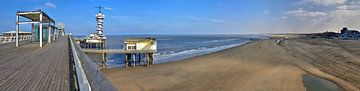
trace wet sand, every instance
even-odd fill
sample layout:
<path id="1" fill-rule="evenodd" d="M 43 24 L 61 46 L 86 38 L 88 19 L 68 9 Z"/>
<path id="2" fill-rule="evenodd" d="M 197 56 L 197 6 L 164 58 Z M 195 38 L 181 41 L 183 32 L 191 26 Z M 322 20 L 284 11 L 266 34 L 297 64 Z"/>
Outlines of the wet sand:
<path id="1" fill-rule="evenodd" d="M 103 69 L 102 71 L 112 83 L 115 86 L 120 90 L 125 91 L 214 91 L 278 91 L 306 91 L 305 87 L 303 86 L 302 75 L 307 74 L 311 74 L 331 80 L 340 85 L 345 89 L 354 91 L 359 90 L 358 86 L 359 82 L 356 78 L 350 79 L 345 79 L 337 76 L 342 76 L 330 73 L 333 69 L 324 70 L 329 65 L 321 66 L 317 65 L 309 59 L 305 59 L 302 57 L 308 57 L 309 53 L 298 52 L 301 51 L 310 51 L 305 48 L 300 49 L 295 46 L 311 45 L 303 41 L 295 40 L 286 40 L 277 45 L 276 40 L 260 40 L 237 47 L 213 53 L 179 61 L 153 65 L 149 67 L 138 66 L 134 68 L 121 68 Z M 352 75 L 352 77 L 359 77 L 359 68 L 354 68 Z M 355 66 L 353 67 L 358 67 L 360 66 L 355 64 L 359 61 L 352 59 L 350 62 L 346 61 L 345 62 Z M 318 61 L 329 61 L 318 58 Z M 339 64 L 335 63 L 327 62 L 326 64 Z M 340 72 L 349 70 L 336 70 Z M 339 67 L 347 66 L 345 65 L 340 65 Z M 353 53 L 346 51 L 351 54 Z"/>

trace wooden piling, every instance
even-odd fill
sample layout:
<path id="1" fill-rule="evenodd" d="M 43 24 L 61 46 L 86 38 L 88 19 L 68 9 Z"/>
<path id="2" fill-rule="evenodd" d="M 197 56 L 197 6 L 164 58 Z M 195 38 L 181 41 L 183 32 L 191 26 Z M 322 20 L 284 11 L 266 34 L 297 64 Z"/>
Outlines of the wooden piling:
<path id="1" fill-rule="evenodd" d="M 149 67 L 150 61 L 149 54 L 147 53 L 145 54 L 146 58 L 146 66 Z"/>
<path id="2" fill-rule="evenodd" d="M 153 59 L 154 61 L 154 51 L 138 50 L 120 50 L 102 49 L 99 50 L 94 48 L 96 48 L 96 46 L 92 47 L 91 46 L 96 44 L 87 43 L 90 45 L 89 49 L 83 49 L 85 53 L 98 53 L 103 56 L 101 60 L 102 64 L 106 64 L 107 60 L 106 58 L 107 54 L 123 54 L 125 55 L 124 60 L 125 58 L 125 62 L 124 64 L 126 68 L 129 66 L 135 67 L 136 65 L 140 65 L 145 66 L 145 64 L 148 68 L 151 64 L 154 64 Z M 99 44 L 99 46 L 102 46 L 102 44 Z M 106 65 L 105 65 L 101 67 L 106 67 Z M 123 61 L 122 59 L 121 61 Z M 91 49 L 92 48 L 94 49 Z"/>
<path id="3" fill-rule="evenodd" d="M 141 54 L 140 52 L 138 55 L 139 65 L 142 65 Z"/>
<path id="4" fill-rule="evenodd" d="M 135 67 L 136 63 L 136 54 L 132 54 L 133 56 L 132 60 L 133 58 L 133 67 Z"/>
<path id="5" fill-rule="evenodd" d="M 106 53 L 102 53 L 102 60 L 101 65 L 102 63 L 102 68 L 106 68 L 106 61 L 107 63 L 106 57 Z"/>
<path id="6" fill-rule="evenodd" d="M 125 67 L 127 68 L 129 64 L 129 60 L 128 55 L 130 54 L 125 54 Z"/>
<path id="7" fill-rule="evenodd" d="M 154 57 L 153 53 L 149 53 L 149 57 L 150 61 L 149 59 L 151 65 L 152 63 L 153 65 L 153 55 Z"/>

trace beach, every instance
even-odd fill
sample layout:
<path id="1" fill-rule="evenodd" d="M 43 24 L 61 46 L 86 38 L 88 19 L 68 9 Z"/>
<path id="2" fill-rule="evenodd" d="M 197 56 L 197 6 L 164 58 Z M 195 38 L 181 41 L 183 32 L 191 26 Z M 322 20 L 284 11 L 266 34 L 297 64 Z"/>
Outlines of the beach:
<path id="1" fill-rule="evenodd" d="M 355 91 L 359 90 L 360 79 L 357 78 L 360 76 L 360 69 L 358 56 L 360 55 L 355 49 L 357 41 L 347 41 L 343 42 L 327 40 L 307 40 L 303 39 L 285 40 L 279 43 L 278 44 L 276 39 L 268 39 L 266 40 L 260 40 L 245 44 L 241 46 L 228 49 L 208 54 L 182 60 L 152 65 L 150 67 L 138 66 L 134 68 L 120 68 L 102 69 L 102 71 L 118 90 L 127 91 L 215 91 L 299 91 L 305 91 L 306 89 L 303 84 L 302 76 L 305 74 L 311 74 L 334 82 L 346 90 Z M 332 59 L 323 57 L 337 57 Z M 342 45 L 346 45 L 346 49 Z"/>

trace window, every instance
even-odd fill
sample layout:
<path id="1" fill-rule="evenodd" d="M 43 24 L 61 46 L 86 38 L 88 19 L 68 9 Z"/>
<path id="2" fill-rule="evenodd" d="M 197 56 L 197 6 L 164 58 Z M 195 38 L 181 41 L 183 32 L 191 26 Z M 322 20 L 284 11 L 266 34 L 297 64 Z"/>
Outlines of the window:
<path id="1" fill-rule="evenodd" d="M 128 46 L 128 48 L 126 49 L 131 50 L 136 50 L 136 46 Z"/>

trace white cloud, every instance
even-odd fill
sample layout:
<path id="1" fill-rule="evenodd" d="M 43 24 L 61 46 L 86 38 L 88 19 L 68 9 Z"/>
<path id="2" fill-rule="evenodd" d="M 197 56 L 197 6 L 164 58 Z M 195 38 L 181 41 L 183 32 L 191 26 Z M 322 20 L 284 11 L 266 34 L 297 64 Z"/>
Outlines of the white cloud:
<path id="1" fill-rule="evenodd" d="M 286 19 L 282 18 L 282 19 L 286 20 L 288 25 L 293 27 L 299 31 L 303 31 L 307 30 L 309 32 L 315 32 L 332 31 L 336 31 L 342 27 L 348 27 L 356 29 L 360 29 L 360 21 L 357 20 L 360 18 L 360 2 L 356 0 L 341 0 L 337 1 L 329 0 L 303 0 L 309 2 L 311 1 L 315 6 L 309 5 L 303 5 L 293 7 L 298 9 L 293 10 L 283 11 L 283 16 L 281 17 L 287 17 Z"/>
<path id="2" fill-rule="evenodd" d="M 268 14 L 270 14 L 272 12 L 268 10 L 264 10 L 263 13 Z"/>
<path id="3" fill-rule="evenodd" d="M 104 9 L 109 10 L 113 10 L 113 8 L 108 7 L 104 7 Z"/>
<path id="4" fill-rule="evenodd" d="M 236 24 L 236 23 L 223 20 L 219 19 L 209 18 L 201 17 L 189 16 L 180 15 L 176 16 L 176 17 L 188 19 L 200 21 L 204 21 L 218 23 L 225 23 L 232 24 Z"/>
<path id="5" fill-rule="evenodd" d="M 351 10 L 360 9 L 360 6 L 355 4 L 351 4 L 353 5 L 340 5 L 336 7 L 337 9 L 344 10 Z"/>
<path id="6" fill-rule="evenodd" d="M 328 13 L 317 11 L 307 11 L 302 8 L 298 8 L 300 9 L 285 12 L 284 14 L 293 16 L 298 17 L 313 17 L 326 16 L 327 14 Z"/>
<path id="7" fill-rule="evenodd" d="M 286 16 L 282 16 L 279 18 L 284 19 L 288 19 L 288 17 Z"/>
<path id="8" fill-rule="evenodd" d="M 310 3 L 318 5 L 326 5 L 324 6 L 333 5 L 337 5 L 344 4 L 348 1 L 346 0 L 303 0 L 299 2 L 302 3 Z"/>
<path id="9" fill-rule="evenodd" d="M 50 2 L 47 2 L 43 5 L 49 8 L 56 8 L 56 5 L 55 4 Z"/>

